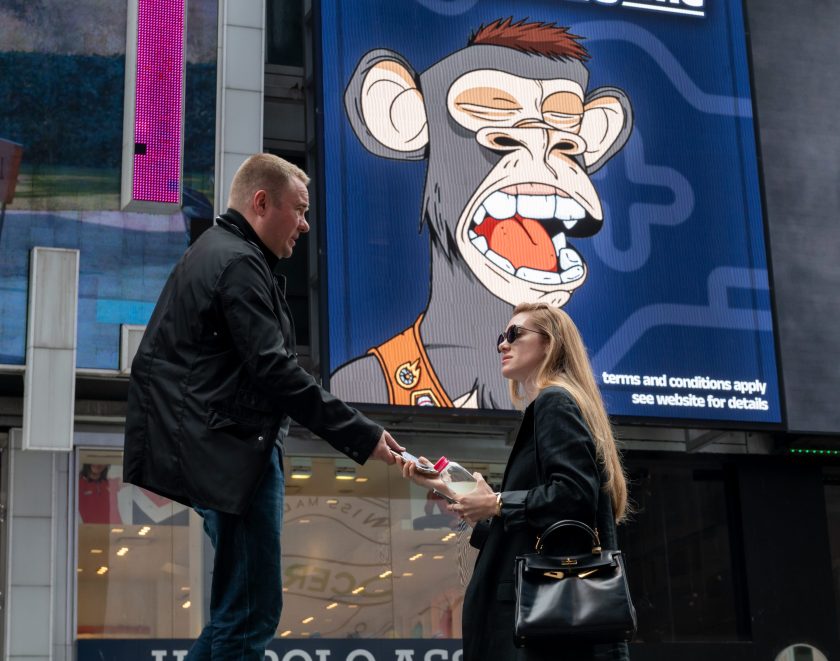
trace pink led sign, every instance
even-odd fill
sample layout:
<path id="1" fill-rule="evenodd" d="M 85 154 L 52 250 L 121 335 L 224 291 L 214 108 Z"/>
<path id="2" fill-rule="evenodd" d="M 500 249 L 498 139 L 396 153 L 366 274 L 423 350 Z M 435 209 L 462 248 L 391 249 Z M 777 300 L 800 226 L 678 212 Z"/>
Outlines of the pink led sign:
<path id="1" fill-rule="evenodd" d="M 126 111 L 132 114 L 126 117 L 126 130 L 133 133 L 124 137 L 124 158 L 123 208 L 150 211 L 171 211 L 174 206 L 180 206 L 182 172 L 185 0 L 132 0 L 129 4 L 129 29 L 127 51 Z M 126 158 L 131 158 L 131 179 L 126 182 Z M 134 18 L 132 13 L 136 8 L 136 31 L 134 35 Z M 133 95 L 133 108 L 127 107 Z M 137 61 L 132 72 L 128 70 Z M 130 42 L 136 38 L 136 45 Z"/>

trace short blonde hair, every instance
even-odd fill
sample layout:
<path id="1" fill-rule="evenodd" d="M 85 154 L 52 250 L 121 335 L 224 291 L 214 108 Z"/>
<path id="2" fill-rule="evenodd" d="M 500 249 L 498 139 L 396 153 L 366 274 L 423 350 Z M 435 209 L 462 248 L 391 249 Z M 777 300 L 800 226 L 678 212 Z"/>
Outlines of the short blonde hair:
<path id="1" fill-rule="evenodd" d="M 526 313 L 532 328 L 544 332 L 547 337 L 547 353 L 537 372 L 536 385 L 540 390 L 553 385 L 560 386 L 568 391 L 579 408 L 594 440 L 598 457 L 606 477 L 604 488 L 611 496 L 614 518 L 620 522 L 628 513 L 628 497 L 625 473 L 602 397 L 596 382 L 582 337 L 570 316 L 562 310 L 543 303 L 522 303 L 515 307 L 513 314 Z M 511 380 L 509 384 L 512 402 L 520 409 L 525 402 L 519 382 Z"/>
<path id="2" fill-rule="evenodd" d="M 260 190 L 266 190 L 271 195 L 285 188 L 292 178 L 297 178 L 307 185 L 311 182 L 307 174 L 297 166 L 275 155 L 264 153 L 251 155 L 239 168 L 235 174 L 231 186 L 228 202 L 229 207 L 243 213 L 248 206 L 253 195 Z"/>

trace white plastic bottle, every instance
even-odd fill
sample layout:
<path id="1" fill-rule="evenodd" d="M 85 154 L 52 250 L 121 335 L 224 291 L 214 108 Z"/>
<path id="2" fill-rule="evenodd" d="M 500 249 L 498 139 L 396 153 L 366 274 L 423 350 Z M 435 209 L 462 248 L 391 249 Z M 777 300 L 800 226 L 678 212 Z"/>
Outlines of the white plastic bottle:
<path id="1" fill-rule="evenodd" d="M 443 455 L 436 463 L 434 467 L 445 486 L 456 496 L 462 496 L 471 492 L 476 488 L 477 484 L 476 480 L 469 471 L 459 464 L 449 460 Z"/>

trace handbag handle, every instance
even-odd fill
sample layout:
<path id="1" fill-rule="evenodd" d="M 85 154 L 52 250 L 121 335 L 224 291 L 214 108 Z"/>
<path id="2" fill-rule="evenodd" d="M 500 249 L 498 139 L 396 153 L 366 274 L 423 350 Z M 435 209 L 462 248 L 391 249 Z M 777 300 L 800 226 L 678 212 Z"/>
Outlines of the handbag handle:
<path id="1" fill-rule="evenodd" d="M 536 549 L 541 555 L 547 538 L 551 535 L 564 528 L 576 528 L 588 533 L 592 541 L 592 553 L 595 554 L 601 553 L 601 545 L 598 531 L 579 521 L 575 520 L 561 520 L 552 524 L 545 529 L 537 539 Z"/>

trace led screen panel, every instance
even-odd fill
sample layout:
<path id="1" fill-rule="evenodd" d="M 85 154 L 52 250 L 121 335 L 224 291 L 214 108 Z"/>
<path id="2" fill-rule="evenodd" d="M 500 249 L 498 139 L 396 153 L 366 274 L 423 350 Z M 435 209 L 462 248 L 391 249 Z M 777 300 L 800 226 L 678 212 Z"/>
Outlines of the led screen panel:
<path id="1" fill-rule="evenodd" d="M 579 326 L 610 413 L 622 417 L 777 424 L 782 420 L 743 14 L 740 2 L 614 2 L 532 1 L 515 4 L 490 0 L 321 3 L 321 41 L 326 278 L 330 388 L 355 403 L 511 409 L 494 342 L 519 301 L 541 301 L 564 309 Z"/>
<path id="2" fill-rule="evenodd" d="M 181 201 L 181 180 L 182 172 L 186 3 L 182 0 L 131 0 L 128 11 L 126 60 L 125 129 L 124 141 L 122 206 L 124 210 L 170 213 L 178 209 Z"/>

